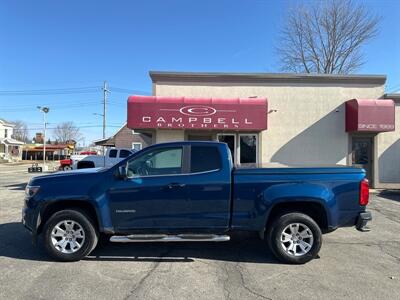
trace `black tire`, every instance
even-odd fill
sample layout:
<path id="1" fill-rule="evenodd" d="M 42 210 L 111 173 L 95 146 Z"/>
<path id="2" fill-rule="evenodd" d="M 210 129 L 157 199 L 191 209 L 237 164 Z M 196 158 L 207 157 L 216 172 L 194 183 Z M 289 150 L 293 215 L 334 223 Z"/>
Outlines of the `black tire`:
<path id="1" fill-rule="evenodd" d="M 291 264 L 303 264 L 317 257 L 322 244 L 322 233 L 317 223 L 310 217 L 302 213 L 292 212 L 294 213 L 288 213 L 281 215 L 273 220 L 267 229 L 266 237 L 271 251 L 279 261 Z M 286 245 L 290 245 L 292 241 L 286 242 L 284 246 L 281 241 L 281 237 L 285 228 L 291 224 L 301 224 L 307 226 L 312 233 L 313 244 L 306 254 L 296 256 L 283 248 Z M 295 246 L 297 250 L 300 246 Z M 309 243 L 310 238 L 308 240 Z"/>
<path id="2" fill-rule="evenodd" d="M 56 260 L 65 262 L 78 261 L 83 258 L 91 252 L 96 247 L 98 240 L 98 233 L 93 224 L 93 221 L 81 210 L 70 209 L 59 211 L 52 215 L 46 223 L 44 229 L 44 234 L 43 239 L 44 247 L 48 254 Z M 84 232 L 85 237 L 81 246 L 76 252 L 70 253 L 64 253 L 57 249 L 53 244 L 51 235 L 52 231 L 56 225 L 65 220 L 71 220 L 79 224 Z"/>

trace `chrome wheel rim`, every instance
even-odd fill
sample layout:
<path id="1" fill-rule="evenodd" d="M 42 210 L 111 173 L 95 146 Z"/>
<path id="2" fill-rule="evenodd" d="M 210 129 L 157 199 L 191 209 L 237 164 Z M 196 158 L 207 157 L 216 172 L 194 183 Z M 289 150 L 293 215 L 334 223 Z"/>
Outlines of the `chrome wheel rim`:
<path id="1" fill-rule="evenodd" d="M 57 251 L 68 254 L 74 253 L 78 251 L 82 246 L 85 240 L 85 233 L 82 226 L 78 222 L 71 220 L 63 220 L 54 227 L 51 232 L 51 240 L 52 244 Z"/>
<path id="2" fill-rule="evenodd" d="M 302 223 L 291 223 L 283 229 L 280 240 L 281 242 L 281 246 L 288 255 L 299 257 L 297 256 L 302 256 L 308 253 L 312 249 L 314 238 L 313 240 L 313 235 L 311 229 L 306 225 Z"/>

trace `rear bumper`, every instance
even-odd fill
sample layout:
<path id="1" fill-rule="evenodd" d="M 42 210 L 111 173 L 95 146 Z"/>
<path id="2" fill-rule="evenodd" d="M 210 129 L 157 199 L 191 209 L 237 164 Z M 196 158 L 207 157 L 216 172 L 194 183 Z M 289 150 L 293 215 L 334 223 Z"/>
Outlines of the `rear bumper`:
<path id="1" fill-rule="evenodd" d="M 357 217 L 356 229 L 360 231 L 369 231 L 369 230 L 366 226 L 368 222 L 372 220 L 372 217 L 371 212 L 367 211 L 359 213 L 358 219 Z"/>

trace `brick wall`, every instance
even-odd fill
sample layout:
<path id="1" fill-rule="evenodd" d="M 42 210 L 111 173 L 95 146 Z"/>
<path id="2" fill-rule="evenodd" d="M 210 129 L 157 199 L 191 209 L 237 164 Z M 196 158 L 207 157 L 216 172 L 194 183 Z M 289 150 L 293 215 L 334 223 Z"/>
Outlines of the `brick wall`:
<path id="1" fill-rule="evenodd" d="M 132 148 L 132 144 L 133 142 L 142 143 L 142 148 L 144 148 L 152 144 L 152 139 L 150 135 L 142 134 L 133 134 L 131 129 L 130 129 L 125 126 L 114 136 L 115 142 L 115 146 L 121 148 L 126 148 L 130 149 Z"/>

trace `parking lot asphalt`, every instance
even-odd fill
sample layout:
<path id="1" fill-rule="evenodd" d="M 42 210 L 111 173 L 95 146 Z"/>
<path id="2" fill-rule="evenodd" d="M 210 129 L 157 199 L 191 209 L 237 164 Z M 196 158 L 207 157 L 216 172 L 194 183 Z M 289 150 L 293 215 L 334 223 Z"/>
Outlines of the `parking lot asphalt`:
<path id="1" fill-rule="evenodd" d="M 0 299 L 193 299 L 293 299 L 297 298 L 316 299 L 400 299 L 400 192 L 387 192 L 371 196 L 369 208 L 373 214 L 373 220 L 370 224 L 371 232 L 361 233 L 352 228 L 342 228 L 324 236 L 320 257 L 304 265 L 287 265 L 277 262 L 262 241 L 246 236 L 238 237 L 227 243 L 190 243 L 106 244 L 96 249 L 84 260 L 72 263 L 53 262 L 46 255 L 42 246 L 33 247 L 29 235 L 20 222 L 24 186 L 32 175 L 27 173 L 27 166 L 1 164 L 0 169 Z"/>

